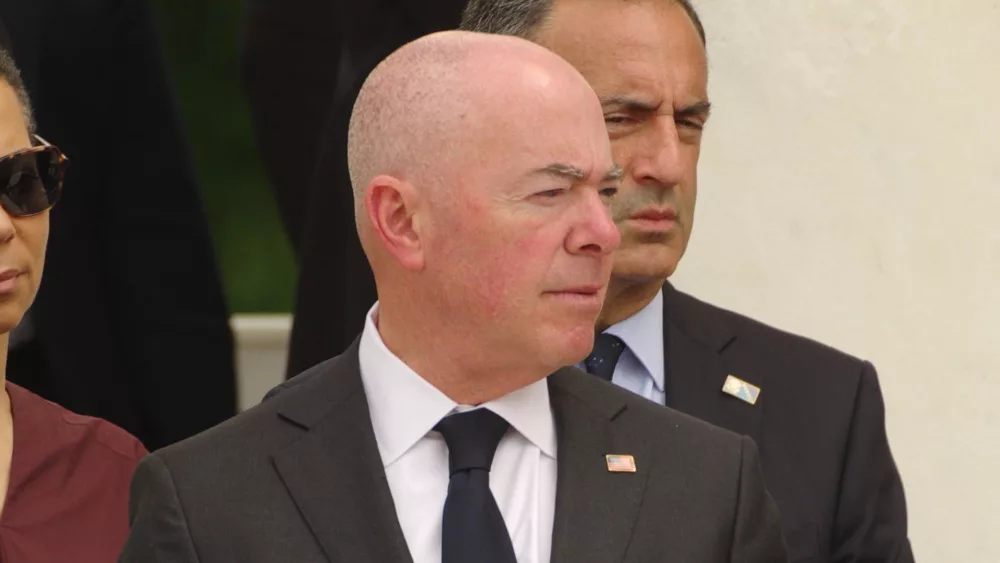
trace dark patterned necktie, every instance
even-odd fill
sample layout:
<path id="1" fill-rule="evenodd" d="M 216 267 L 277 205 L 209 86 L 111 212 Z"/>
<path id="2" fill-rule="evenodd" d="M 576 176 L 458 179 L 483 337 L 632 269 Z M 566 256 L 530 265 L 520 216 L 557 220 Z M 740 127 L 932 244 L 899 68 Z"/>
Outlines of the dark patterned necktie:
<path id="1" fill-rule="evenodd" d="M 610 334 L 603 333 L 596 335 L 593 349 L 591 353 L 584 361 L 585 368 L 590 373 L 606 381 L 611 381 L 618 361 L 626 347 L 622 339 Z"/>
<path id="2" fill-rule="evenodd" d="M 489 486 L 489 474 L 497 446 L 509 425 L 501 416 L 483 408 L 472 411 L 450 415 L 436 425 L 435 429 L 443 435 L 449 450 L 450 480 L 443 513 L 442 546 L 442 563 L 516 563 L 514 548 L 501 513 Z"/>

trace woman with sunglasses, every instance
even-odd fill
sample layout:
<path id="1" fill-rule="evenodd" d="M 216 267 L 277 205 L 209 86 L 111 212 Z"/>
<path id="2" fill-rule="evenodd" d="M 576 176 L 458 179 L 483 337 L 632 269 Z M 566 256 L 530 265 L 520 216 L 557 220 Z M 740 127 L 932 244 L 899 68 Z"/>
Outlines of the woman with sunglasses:
<path id="1" fill-rule="evenodd" d="M 6 380 L 9 336 L 34 299 L 42 277 L 49 226 L 49 210 L 58 201 L 68 161 L 57 148 L 29 132 L 33 129 L 30 107 L 19 73 L 8 53 L 0 47 L 0 355 L 0 518 L 0 563 L 42 563 L 55 562 L 98 563 L 115 561 L 128 533 L 128 487 L 134 467 L 146 452 L 140 442 L 123 430 L 103 420 L 76 415 Z"/>

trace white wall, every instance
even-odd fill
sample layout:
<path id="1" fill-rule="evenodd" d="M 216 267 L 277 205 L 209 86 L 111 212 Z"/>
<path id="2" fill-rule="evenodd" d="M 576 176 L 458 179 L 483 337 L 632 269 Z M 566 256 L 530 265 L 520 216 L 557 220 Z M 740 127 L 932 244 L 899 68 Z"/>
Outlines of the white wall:
<path id="1" fill-rule="evenodd" d="M 996 0 L 840 0 L 696 0 L 708 32 L 713 113 L 703 149 L 697 218 L 691 247 L 675 279 L 677 285 L 715 303 L 823 341 L 876 362 L 886 397 L 890 438 L 908 495 L 912 539 L 919 562 L 1000 563 L 1000 375 L 1000 238 L 1000 3 Z"/>
<path id="2" fill-rule="evenodd" d="M 284 378 L 292 318 L 288 315 L 234 315 L 231 320 L 236 346 L 236 359 L 238 402 L 241 411 L 258 404 L 269 390 L 282 382 Z"/>

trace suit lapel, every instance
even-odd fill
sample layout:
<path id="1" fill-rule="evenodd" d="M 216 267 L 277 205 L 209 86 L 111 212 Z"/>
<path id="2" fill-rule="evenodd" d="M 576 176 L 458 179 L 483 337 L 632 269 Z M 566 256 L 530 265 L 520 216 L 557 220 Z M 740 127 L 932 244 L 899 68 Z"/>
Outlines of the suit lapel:
<path id="1" fill-rule="evenodd" d="M 587 375 L 574 369 L 567 368 L 549 377 L 550 395 L 558 433 L 558 477 L 551 561 L 555 563 L 613 563 L 623 561 L 643 496 L 651 460 L 641 439 L 616 427 L 615 420 L 626 408 L 626 402 L 615 393 L 609 393 L 603 384 L 589 380 Z M 634 473 L 615 473 L 608 471 L 606 454 L 625 454 L 634 456 L 638 471 Z"/>
<path id="2" fill-rule="evenodd" d="M 331 562 L 376 561 L 390 563 L 412 563 L 398 520 L 375 439 L 358 367 L 357 341 L 353 346 L 323 373 L 297 390 L 295 399 L 281 409 L 281 418 L 304 429 L 304 435 L 273 455 L 275 467 L 306 522 Z"/>
<path id="3" fill-rule="evenodd" d="M 701 303 L 679 292 L 668 283 L 664 287 L 664 346 L 668 368 L 665 385 L 666 405 L 711 423 L 751 437 L 760 445 L 760 428 L 762 411 L 766 403 L 766 392 L 762 374 L 731 373 L 722 353 L 736 341 L 736 336 L 721 318 L 716 318 L 712 309 L 697 307 Z M 762 388 L 757 404 L 751 405 L 721 391 L 729 374 Z"/>

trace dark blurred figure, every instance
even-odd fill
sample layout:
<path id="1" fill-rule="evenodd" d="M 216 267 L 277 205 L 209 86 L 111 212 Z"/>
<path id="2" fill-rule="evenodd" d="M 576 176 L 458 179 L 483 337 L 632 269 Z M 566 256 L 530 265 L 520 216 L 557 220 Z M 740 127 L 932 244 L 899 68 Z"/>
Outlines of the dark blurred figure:
<path id="1" fill-rule="evenodd" d="M 365 316 L 376 299 L 374 279 L 357 237 L 347 165 L 346 141 L 349 118 L 362 83 L 376 64 L 397 48 L 414 39 L 433 32 L 457 28 L 467 0 L 373 0 L 369 2 L 350 2 L 342 0 L 248 0 L 248 16 L 243 55 L 244 84 L 249 98 L 258 144 L 300 267 L 300 273 L 287 372 L 290 376 L 344 351 L 363 329 Z M 316 163 L 318 154 L 329 155 Z"/>
<path id="2" fill-rule="evenodd" d="M 185 146 L 150 8 L 145 0 L 0 0 L 0 13 L 33 103 L 39 128 L 74 159 L 62 199 L 53 211 L 45 280 L 27 317 L 12 334 L 8 378 L 75 412 L 104 418 L 134 433 L 152 450 L 199 432 L 235 414 L 235 380 L 232 338 L 210 239 L 188 150 Z"/>

